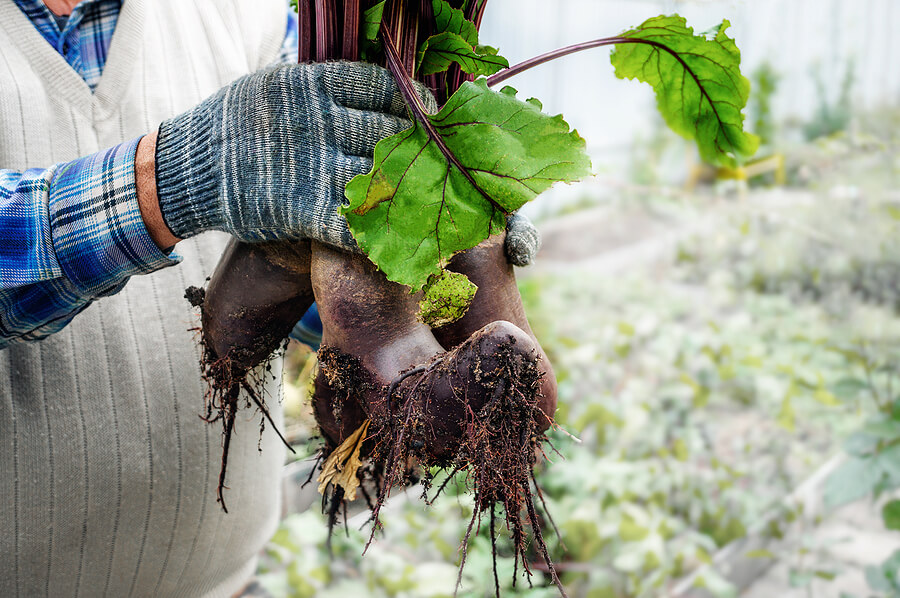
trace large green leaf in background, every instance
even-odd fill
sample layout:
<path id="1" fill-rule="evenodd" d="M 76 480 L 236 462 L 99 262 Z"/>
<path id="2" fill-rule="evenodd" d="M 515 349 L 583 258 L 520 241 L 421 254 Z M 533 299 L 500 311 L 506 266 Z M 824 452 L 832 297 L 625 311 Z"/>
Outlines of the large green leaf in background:
<path id="1" fill-rule="evenodd" d="M 661 16 L 649 19 L 638 27 L 622 34 L 621 38 L 645 40 L 663 45 L 676 55 L 656 45 L 637 43 L 619 43 L 610 58 L 619 78 L 634 78 L 652 85 L 656 93 L 659 110 L 670 127 L 684 137 L 696 140 L 702 158 L 709 163 L 735 167 L 740 160 L 755 154 L 760 140 L 754 135 L 744 132 L 742 111 L 749 97 L 750 83 L 740 72 L 740 52 L 732 39 L 724 33 L 731 24 L 726 20 L 709 36 L 695 35 L 681 16 Z"/>
<path id="2" fill-rule="evenodd" d="M 345 188 L 350 205 L 342 210 L 359 245 L 389 279 L 419 290 L 458 251 L 468 249 L 505 228 L 506 214 L 516 210 L 558 181 L 572 182 L 591 174 L 584 141 L 561 117 L 543 114 L 538 100 L 519 101 L 510 87 L 494 93 L 483 80 L 464 84 L 437 115 L 428 117 L 436 132 L 472 177 L 471 181 L 456 167 L 450 164 L 428 132 L 417 122 L 413 128 L 383 140 L 376 146 L 372 173 L 355 177 Z"/>

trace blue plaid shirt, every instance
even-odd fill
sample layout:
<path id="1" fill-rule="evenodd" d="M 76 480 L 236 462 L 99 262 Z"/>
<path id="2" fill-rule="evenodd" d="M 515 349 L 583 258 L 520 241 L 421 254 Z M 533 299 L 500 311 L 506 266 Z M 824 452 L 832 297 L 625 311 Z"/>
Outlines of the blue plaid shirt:
<path id="1" fill-rule="evenodd" d="M 139 138 L 71 162 L 19 172 L 0 170 L 0 349 L 11 343 L 40 339 L 60 330 L 96 298 L 117 293 L 132 275 L 152 272 L 180 261 L 176 254 L 168 256 L 159 250 L 145 229 L 137 201 L 134 168 L 135 154 Z M 100 78 L 123 0 L 81 0 L 60 31 L 59 22 L 41 0 L 13 0 L 45 38 L 93 90 Z M 297 62 L 297 21 L 291 11 L 280 61 Z"/>

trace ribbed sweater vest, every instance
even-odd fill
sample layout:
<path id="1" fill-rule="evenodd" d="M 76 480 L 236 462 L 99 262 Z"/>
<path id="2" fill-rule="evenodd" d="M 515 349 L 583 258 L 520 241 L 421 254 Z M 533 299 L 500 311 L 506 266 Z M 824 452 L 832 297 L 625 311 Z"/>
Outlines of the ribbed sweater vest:
<path id="1" fill-rule="evenodd" d="M 221 456 L 221 427 L 200 420 L 205 389 L 199 371 L 194 315 L 183 296 L 186 285 L 202 285 L 214 267 L 226 240 L 225 235 L 205 234 L 178 245 L 183 264 L 131 280 L 118 295 L 97 300 L 61 332 L 42 341 L 0 350 L 0 596 L 231 596 L 252 575 L 258 553 L 277 525 L 283 448 L 268 429 L 257 451 L 258 424 L 248 411 L 239 415 L 230 451 L 226 494 L 228 515 L 214 501 Z M 275 61 L 285 33 L 285 0 L 125 0 L 101 81 L 94 93 L 40 35 L 11 0 L 0 0 L 0 168 L 45 167 L 102 149 L 155 129 L 159 122 L 190 107 L 234 79 Z M 272 381 L 270 405 L 278 418 L 279 383 Z"/>

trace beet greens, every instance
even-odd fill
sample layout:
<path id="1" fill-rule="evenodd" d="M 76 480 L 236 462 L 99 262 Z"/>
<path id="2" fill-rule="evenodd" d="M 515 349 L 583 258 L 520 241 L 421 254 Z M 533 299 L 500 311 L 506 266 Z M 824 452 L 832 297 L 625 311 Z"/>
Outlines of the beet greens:
<path id="1" fill-rule="evenodd" d="M 435 328 L 461 319 L 476 290 L 464 275 L 447 269 L 453 257 L 504 231 L 507 216 L 557 182 L 574 182 L 590 175 L 591 167 L 583 139 L 559 116 L 545 115 L 538 100 L 521 101 L 510 86 L 497 91 L 491 88 L 525 70 L 578 51 L 613 45 L 611 60 L 617 76 L 647 82 L 655 89 L 659 110 L 672 130 L 696 142 L 703 160 L 731 167 L 755 153 L 759 139 L 743 131 L 743 110 L 749 94 L 749 82 L 740 74 L 740 51 L 726 32 L 728 20 L 707 34 L 695 35 L 680 16 L 659 16 L 617 36 L 602 38 L 554 51 L 511 67 L 495 48 L 480 44 L 479 29 L 488 0 L 293 0 L 299 12 L 299 61 L 364 60 L 386 66 L 393 73 L 414 121 L 412 127 L 377 144 L 372 172 L 355 178 L 346 187 L 347 204 L 342 210 L 360 247 L 388 280 L 425 292 L 419 318 Z M 553 580 L 565 596 L 540 531 L 529 480 L 543 437 L 529 432 L 514 448 L 506 426 L 511 405 L 471 427 L 460 452 L 469 458 L 451 462 L 458 469 L 473 463 L 477 504 L 469 530 L 489 513 L 491 534 L 495 538 L 495 504 L 504 504 L 506 526 L 514 536 L 516 564 L 528 571 L 522 509 L 532 526 L 539 555 L 546 561 Z M 404 483 L 412 456 L 401 437 L 410 424 L 404 424 L 385 461 L 381 491 L 374 505 L 375 519 L 391 486 Z M 416 80 L 432 90 L 442 109 L 429 115 L 415 88 Z M 529 431 L 535 408 L 533 387 L 517 425 L 509 429 Z M 338 454 L 358 462 L 368 419 L 350 447 L 340 446 Z M 333 510 L 344 497 L 344 488 L 330 483 L 337 473 L 323 482 L 323 488 L 333 488 Z M 389 386 L 388 397 L 405 376 L 422 374 L 421 367 L 410 370 Z M 520 455 L 514 460 L 485 461 L 492 455 Z M 525 378 L 518 369 L 503 380 L 513 383 Z M 532 374 L 531 388 L 540 380 Z M 405 411 L 417 406 L 408 400 Z M 412 410 L 405 418 L 414 422 Z"/>
<path id="2" fill-rule="evenodd" d="M 602 38 L 551 52 L 508 68 L 508 62 L 493 48 L 480 44 L 478 30 L 487 2 L 434 0 L 298 0 L 301 26 L 300 60 L 363 59 L 386 65 L 393 72 L 415 120 L 415 127 L 379 143 L 373 171 L 350 182 L 346 190 L 350 205 L 344 208 L 352 233 L 368 256 L 392 280 L 428 292 L 443 276 L 444 265 L 456 253 L 474 246 L 502 228 L 504 218 L 554 183 L 575 181 L 590 175 L 590 163 L 584 151 L 584 141 L 560 118 L 543 115 L 536 100 L 519 101 L 510 87 L 496 92 L 490 88 L 525 70 L 575 52 L 610 45 L 617 46 L 610 57 L 617 76 L 648 82 L 656 91 L 659 110 L 673 131 L 696 141 L 703 160 L 732 167 L 756 151 L 759 139 L 743 130 L 743 110 L 749 94 L 749 81 L 740 74 L 740 51 L 726 34 L 727 20 L 707 34 L 695 35 L 680 16 L 659 16 L 617 36 Z M 416 79 L 430 87 L 443 109 L 436 115 L 427 114 L 412 85 Z M 510 114 L 533 117 L 515 121 L 522 129 L 510 125 Z M 475 87 L 465 84 L 476 77 L 488 77 Z M 448 299 L 430 291 L 437 303 Z"/>

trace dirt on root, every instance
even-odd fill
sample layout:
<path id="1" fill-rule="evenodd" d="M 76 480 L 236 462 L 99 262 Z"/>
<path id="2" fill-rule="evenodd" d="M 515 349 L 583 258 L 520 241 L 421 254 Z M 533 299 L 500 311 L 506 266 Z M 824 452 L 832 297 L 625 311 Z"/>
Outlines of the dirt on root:
<path id="1" fill-rule="evenodd" d="M 252 354 L 256 348 L 240 349 L 238 354 L 219 356 L 210 348 L 203 335 L 202 327 L 197 327 L 200 333 L 201 361 L 200 365 L 203 379 L 206 383 L 207 389 L 204 399 L 204 411 L 200 417 L 208 423 L 222 422 L 223 443 L 220 472 L 217 487 L 217 500 L 224 512 L 228 512 L 224 497 L 230 443 L 238 410 L 242 407 L 249 408 L 256 407 L 262 415 L 260 423 L 260 439 L 267 421 L 288 449 L 295 452 L 273 421 L 264 397 L 264 377 L 271 369 L 268 362 L 275 358 L 277 352 L 272 354 L 257 367 L 249 368 L 245 364 L 247 360 L 244 353 Z M 186 289 L 185 297 L 195 308 L 204 309 L 205 289 L 193 286 Z M 244 399 L 241 406 L 242 390 Z M 260 343 L 265 341 L 260 337 Z"/>
<path id="2" fill-rule="evenodd" d="M 420 383 L 422 379 L 451 375 L 446 361 L 437 360 L 406 372 L 374 394 L 381 403 L 363 410 L 371 423 L 363 449 L 363 465 L 356 473 L 372 512 L 373 529 L 367 548 L 380 526 L 380 512 L 392 488 L 413 483 L 422 478 L 426 503 L 434 502 L 456 473 L 464 475 L 468 488 L 475 496 L 475 508 L 461 545 L 462 554 L 458 585 L 466 562 L 466 551 L 471 535 L 481 529 L 482 517 L 489 517 L 489 531 L 493 548 L 495 591 L 499 597 L 496 558 L 498 528 L 504 524 L 512 537 L 516 573 L 521 566 L 530 583 L 531 571 L 528 555 L 531 538 L 539 555 L 546 563 L 552 580 L 565 596 L 544 540 L 535 495 L 543 508 L 546 519 L 552 522 L 533 473 L 547 440 L 537 423 L 541 375 L 537 358 L 525 359 L 510 343 L 501 343 L 497 353 L 491 357 L 492 369 L 484 370 L 481 363 L 471 364 L 481 389 L 459 389 L 455 414 L 425 412 L 432 385 Z M 331 387 L 342 390 L 331 395 L 330 414 L 336 419 L 347 416 L 346 405 L 337 405 L 338 397 L 374 396 L 371 392 L 360 395 L 358 384 L 371 384 L 358 360 L 333 348 L 323 348 L 320 352 L 320 366 Z M 435 418 L 460 420 L 459 437 L 438 444 L 455 447 L 451 453 L 432 451 Z M 345 505 L 342 488 L 328 486 L 323 504 L 332 528 Z M 437 469 L 451 472 L 445 482 L 435 490 L 429 472 Z M 481 408 L 472 409 L 465 396 L 474 392 L 487 393 Z M 336 446 L 328 442 L 320 455 L 324 460 Z M 323 429 L 334 427 L 334 421 L 319 421 Z M 317 419 L 329 410 L 316 410 Z"/>

